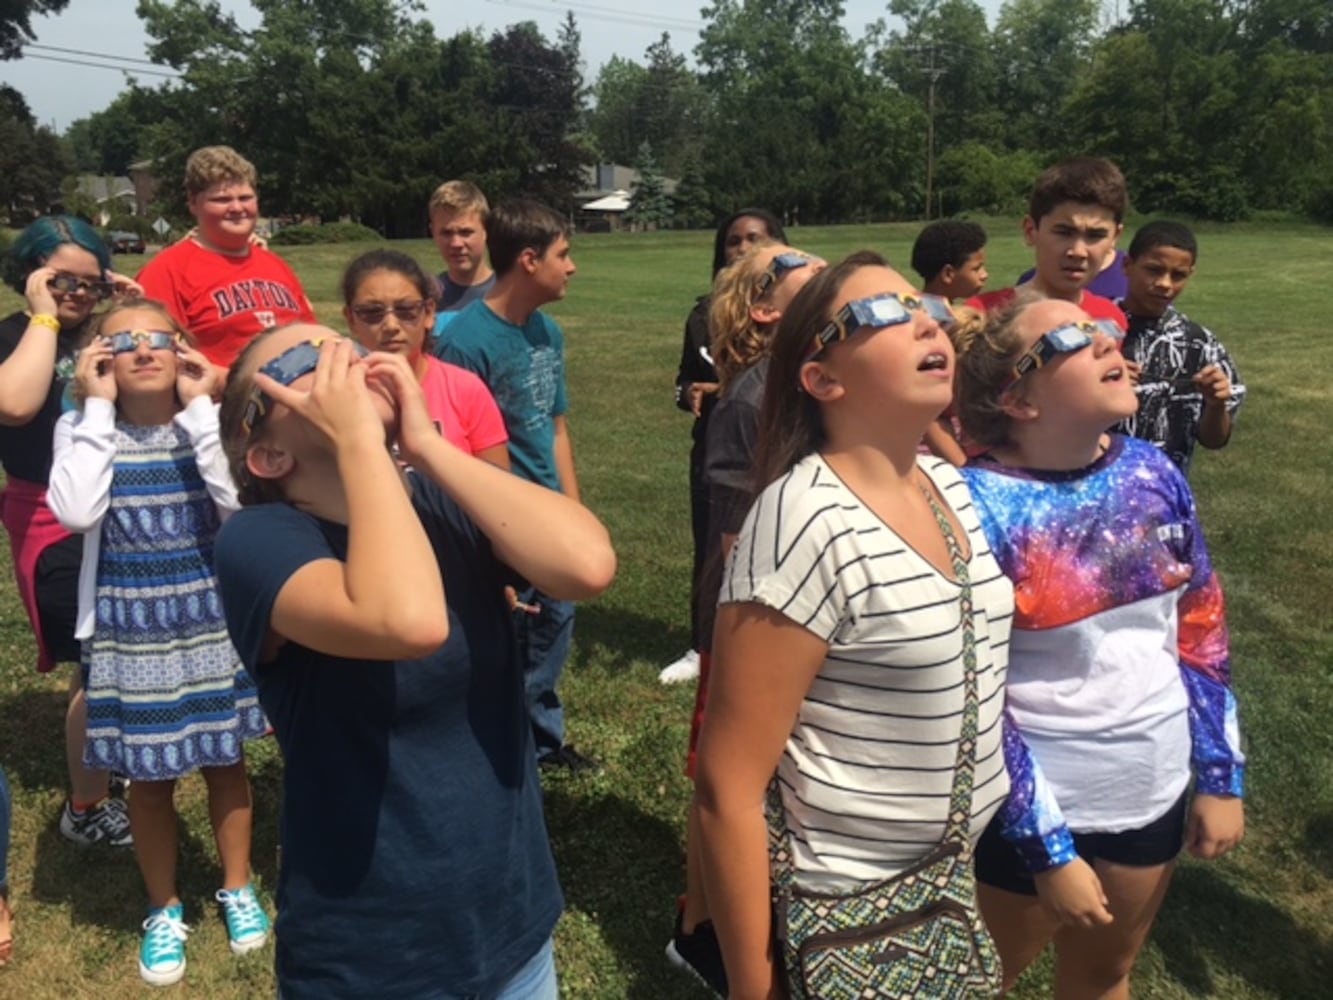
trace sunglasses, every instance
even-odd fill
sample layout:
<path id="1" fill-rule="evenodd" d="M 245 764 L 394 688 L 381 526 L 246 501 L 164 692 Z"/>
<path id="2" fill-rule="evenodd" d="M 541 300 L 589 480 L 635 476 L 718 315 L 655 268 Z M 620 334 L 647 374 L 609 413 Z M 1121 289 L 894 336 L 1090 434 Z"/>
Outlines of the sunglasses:
<path id="1" fill-rule="evenodd" d="M 259 373 L 266 375 L 283 386 L 288 386 L 298 379 L 315 370 L 318 364 L 321 345 L 327 341 L 337 342 L 343 338 L 317 338 L 294 345 L 259 369 Z M 271 407 L 272 401 L 256 384 L 251 390 L 241 422 L 243 431 L 247 437 L 251 436 Z M 352 341 L 353 350 L 360 356 L 364 357 L 369 353 L 362 345 Z"/>
<path id="2" fill-rule="evenodd" d="M 114 291 L 114 286 L 109 282 L 95 279 L 91 280 L 72 274 L 64 272 L 58 272 L 48 283 L 48 287 L 53 290 L 65 294 L 82 293 L 91 298 L 98 301 L 111 297 Z"/>
<path id="3" fill-rule="evenodd" d="M 1097 320 L 1066 323 L 1044 334 L 1017 361 L 1005 386 L 1006 391 L 1031 371 L 1038 370 L 1060 355 L 1076 352 L 1092 344 L 1096 333 L 1100 333 L 1119 343 L 1125 334 L 1113 320 Z"/>
<path id="4" fill-rule="evenodd" d="M 150 350 L 175 350 L 178 344 L 178 336 L 173 332 L 154 330 L 132 330 L 103 335 L 101 339 L 108 345 L 113 355 L 135 351 L 140 344 L 146 343 Z"/>
<path id="5" fill-rule="evenodd" d="M 378 304 L 353 306 L 350 311 L 358 321 L 372 327 L 382 324 L 390 313 L 401 323 L 410 323 L 420 320 L 426 307 L 426 300 L 422 299 L 414 302 L 400 302 L 390 307 Z"/>
<path id="6" fill-rule="evenodd" d="M 775 256 L 758 279 L 755 286 L 755 299 L 760 298 L 788 272 L 818 263 L 824 263 L 821 258 L 798 252 L 785 252 Z"/>
<path id="7" fill-rule="evenodd" d="M 939 296 L 924 294 L 919 296 L 889 293 L 850 302 L 837 313 L 830 323 L 817 333 L 807 353 L 806 361 L 812 359 L 831 344 L 843 341 L 862 328 L 880 329 L 910 322 L 915 312 L 922 311 L 946 329 L 956 321 L 948 300 Z"/>

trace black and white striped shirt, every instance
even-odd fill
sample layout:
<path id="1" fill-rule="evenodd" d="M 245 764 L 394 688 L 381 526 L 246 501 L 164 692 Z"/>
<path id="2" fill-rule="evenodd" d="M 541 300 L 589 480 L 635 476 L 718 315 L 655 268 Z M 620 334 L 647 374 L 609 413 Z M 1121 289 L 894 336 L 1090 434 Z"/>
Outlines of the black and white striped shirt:
<path id="1" fill-rule="evenodd" d="M 890 877 L 930 851 L 941 840 L 956 761 L 963 700 L 962 635 L 959 585 L 939 572 L 858 499 L 818 454 L 811 454 L 757 497 L 731 555 L 719 603 L 753 601 L 773 608 L 830 644 L 827 657 L 804 699 L 777 769 L 802 882 L 831 886 Z M 1001 744 L 1001 720 L 1013 604 L 1012 588 L 993 558 L 961 477 L 949 463 L 924 455 L 917 461 L 957 515 L 967 534 L 973 595 L 980 707 L 971 833 L 978 837 L 1009 791 Z"/>

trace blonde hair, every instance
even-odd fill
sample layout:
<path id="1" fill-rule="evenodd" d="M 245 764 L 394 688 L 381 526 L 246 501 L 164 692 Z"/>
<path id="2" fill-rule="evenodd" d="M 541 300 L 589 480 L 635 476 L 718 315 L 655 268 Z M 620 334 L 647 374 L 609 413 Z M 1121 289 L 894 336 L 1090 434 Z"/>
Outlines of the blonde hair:
<path id="1" fill-rule="evenodd" d="M 158 301 L 141 297 L 132 297 L 118 300 L 107 309 L 93 319 L 79 344 L 80 349 L 86 347 L 103 334 L 103 329 L 108 321 L 117 315 L 130 311 L 148 311 L 156 314 L 174 334 L 178 336 L 187 346 L 194 348 L 197 342 L 190 332 L 168 311 L 165 305 Z M 77 379 L 70 382 L 70 394 L 80 409 L 84 404 L 86 396 L 80 388 Z"/>
<path id="2" fill-rule="evenodd" d="M 709 309 L 709 336 L 714 365 L 719 377 L 720 389 L 724 392 L 730 381 L 768 353 L 773 331 L 755 322 L 751 310 L 761 297 L 758 293 L 760 279 L 776 254 L 770 251 L 784 245 L 774 240 L 765 240 L 758 243 L 719 272 L 714 282 Z M 770 285 L 765 294 L 775 286 Z"/>
<path id="3" fill-rule="evenodd" d="M 474 183 L 464 180 L 450 180 L 440 185 L 431 196 L 428 207 L 428 215 L 432 215 L 437 211 L 450 211 L 458 213 L 476 212 L 484 225 L 489 215 L 489 204 L 483 192 Z"/>
<path id="4" fill-rule="evenodd" d="M 956 351 L 955 411 L 967 436 L 979 445 L 989 449 L 1013 444 L 1010 434 L 1012 419 L 1003 409 L 1002 400 L 1012 379 L 1013 368 L 1025 349 L 1017 328 L 1021 314 L 1044 297 L 1032 292 L 1023 292 L 1004 307 L 986 316 L 969 309 L 957 309 L 958 322 L 948 331 Z"/>
<path id="5" fill-rule="evenodd" d="M 257 173 L 253 164 L 228 146 L 207 146 L 194 151 L 187 160 L 185 174 L 185 189 L 188 197 L 193 198 L 218 183 L 229 182 L 245 183 L 253 187 L 257 186 Z"/>

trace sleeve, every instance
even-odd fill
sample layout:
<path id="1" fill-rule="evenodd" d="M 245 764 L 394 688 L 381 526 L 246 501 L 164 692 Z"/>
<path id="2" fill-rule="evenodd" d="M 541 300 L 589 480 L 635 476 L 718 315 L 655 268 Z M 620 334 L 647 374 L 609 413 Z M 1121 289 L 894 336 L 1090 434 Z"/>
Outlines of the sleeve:
<path id="1" fill-rule="evenodd" d="M 708 312 L 710 298 L 706 296 L 698 300 L 686 320 L 682 352 L 675 383 L 675 400 L 677 407 L 691 413 L 688 397 L 688 387 L 695 382 L 717 382 L 717 374 L 709 355 Z"/>
<path id="2" fill-rule="evenodd" d="M 223 525 L 214 547 L 215 568 L 229 634 L 244 666 L 252 671 L 257 665 L 269 632 L 273 607 L 281 591 L 293 574 L 308 563 L 325 558 L 338 558 L 315 519 L 284 504 L 265 504 L 240 510 Z"/>
<path id="3" fill-rule="evenodd" d="M 1204 794 L 1242 796 L 1246 761 L 1240 745 L 1237 705 L 1231 685 L 1229 638 L 1222 590 L 1211 563 L 1193 499 L 1185 479 L 1168 459 L 1162 461 L 1172 475 L 1184 530 L 1179 558 L 1191 567 L 1191 575 L 1178 604 L 1178 631 L 1179 663 L 1188 698 L 1192 764 L 1196 775 L 1196 791 Z"/>
<path id="4" fill-rule="evenodd" d="M 115 407 L 113 402 L 98 397 L 85 400 L 84 410 L 63 414 L 56 423 L 53 446 L 53 461 L 47 495 L 48 504 L 59 522 L 68 530 L 75 533 L 88 533 L 97 527 L 108 509 L 115 455 Z"/>
<path id="5" fill-rule="evenodd" d="M 144 297 L 162 303 L 176 320 L 188 328 L 189 318 L 187 306 L 176 284 L 176 269 L 173 265 L 176 255 L 172 252 L 172 248 L 167 248 L 141 269 L 135 280 L 140 284 L 144 292 Z"/>
<path id="6" fill-rule="evenodd" d="M 1070 862 L 1076 855 L 1073 838 L 1051 789 L 1007 708 L 1002 717 L 1002 741 L 1005 765 L 1010 777 L 1010 792 L 999 813 L 1001 836 L 1017 850 L 1029 873 L 1040 873 Z"/>
<path id="7" fill-rule="evenodd" d="M 505 424 L 494 397 L 483 381 L 473 373 L 462 369 L 456 369 L 453 374 L 457 387 L 461 411 L 466 416 L 465 429 L 471 452 L 475 455 L 482 451 L 509 442 Z"/>
<path id="8" fill-rule="evenodd" d="M 722 486 L 751 493 L 753 489 L 753 468 L 758 439 L 758 410 L 743 399 L 733 397 L 722 399 L 713 411 L 708 425 L 704 477 L 709 486 Z"/>
<path id="9" fill-rule="evenodd" d="M 853 532 L 836 516 L 837 502 L 830 498 L 816 499 L 810 491 L 794 488 L 793 472 L 761 493 L 751 508 L 727 564 L 718 604 L 753 602 L 768 606 L 824 641 L 830 643 L 847 622 L 847 595 L 841 580 L 837 539 Z"/>
<path id="10" fill-rule="evenodd" d="M 1245 399 L 1247 390 L 1229 353 L 1221 342 L 1207 328 L 1200 326 L 1200 330 L 1204 340 L 1203 352 L 1205 365 L 1216 364 L 1225 371 L 1232 387 L 1232 394 L 1226 405 L 1228 412 L 1234 420 L 1237 412 Z"/>
<path id="11" fill-rule="evenodd" d="M 206 397 L 198 397 L 176 415 L 175 420 L 189 436 L 195 452 L 196 464 L 223 521 L 240 508 L 236 488 L 231 475 L 228 461 L 221 444 L 217 403 Z"/>

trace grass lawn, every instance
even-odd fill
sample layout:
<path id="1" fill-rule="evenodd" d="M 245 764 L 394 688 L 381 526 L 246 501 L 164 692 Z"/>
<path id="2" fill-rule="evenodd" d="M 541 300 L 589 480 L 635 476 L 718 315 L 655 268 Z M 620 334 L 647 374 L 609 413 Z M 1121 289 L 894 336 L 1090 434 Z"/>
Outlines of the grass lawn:
<path id="1" fill-rule="evenodd" d="M 1328 515 L 1333 469 L 1321 440 L 1333 423 L 1333 341 L 1318 333 L 1333 231 L 1309 226 L 1203 227 L 1200 270 L 1182 305 L 1220 335 L 1234 355 L 1251 393 L 1229 448 L 1195 455 L 1193 481 L 1229 605 L 1235 674 L 1251 765 L 1246 843 L 1221 863 L 1183 862 L 1137 972 L 1136 997 L 1312 998 L 1328 996 L 1333 960 L 1333 531 Z M 689 418 L 671 404 L 684 315 L 707 286 L 711 233 L 578 236 L 573 249 L 579 269 L 568 299 L 551 310 L 567 332 L 572 431 L 585 500 L 609 525 L 620 557 L 620 576 L 603 598 L 579 608 L 573 655 L 563 683 L 571 740 L 607 765 L 595 778 L 546 778 L 548 820 L 569 909 L 556 934 L 563 992 L 568 998 L 684 999 L 703 995 L 665 963 L 662 952 L 683 880 L 683 819 L 690 786 L 681 774 L 693 689 L 659 687 L 655 674 L 687 646 Z M 16 962 L 0 973 L 0 996 L 40 1000 L 136 997 L 153 993 L 138 980 L 135 958 L 145 897 L 131 855 L 73 847 L 55 829 L 65 783 L 61 741 L 64 677 L 38 677 L 26 622 L 7 566 L 0 571 L 0 755 L 16 797 L 9 873 L 18 917 Z M 201 782 L 183 782 L 181 884 L 191 936 L 187 977 L 175 996 L 237 998 L 272 996 L 272 947 L 238 960 L 230 956 L 212 894 L 219 882 Z M 268 894 L 276 885 L 281 764 L 270 740 L 249 756 L 257 796 L 254 868 Z M 794 243 L 832 259 L 866 245 L 905 265 L 916 226 L 798 228 Z M 323 319 L 342 327 L 337 284 L 341 266 L 365 246 L 286 250 Z M 1020 272 L 1031 259 L 1012 220 L 990 222 L 992 288 Z M 1017 997 L 1048 996 L 1051 970 L 1043 964 L 1024 978 Z M 434 270 L 440 265 L 431 243 L 401 244 Z M 7 290 L 0 295 L 6 314 L 19 300 Z M 329 802 L 329 822 L 337 823 L 340 803 Z"/>

